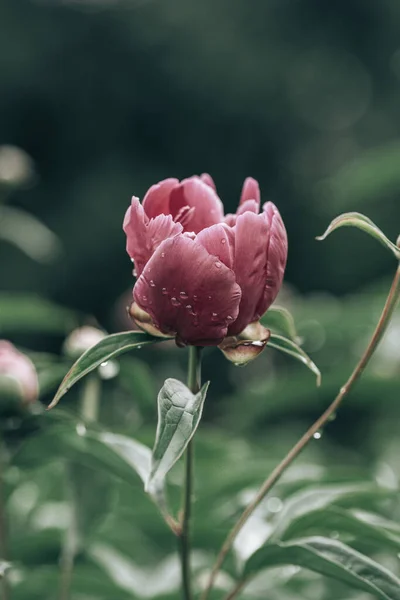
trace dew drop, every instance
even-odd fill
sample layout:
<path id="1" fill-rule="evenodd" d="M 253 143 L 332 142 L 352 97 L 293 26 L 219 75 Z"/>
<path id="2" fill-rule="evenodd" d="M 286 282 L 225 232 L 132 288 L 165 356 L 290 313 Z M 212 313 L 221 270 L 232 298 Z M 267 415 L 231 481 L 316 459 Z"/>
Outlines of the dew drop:
<path id="1" fill-rule="evenodd" d="M 108 365 L 108 361 L 104 361 L 106 362 L 102 362 L 100 366 L 102 367 L 106 367 Z"/>
<path id="2" fill-rule="evenodd" d="M 181 291 L 179 295 L 180 295 L 180 296 L 183 300 L 187 300 L 188 298 L 188 294 L 186 292 L 182 291 Z"/>
<path id="3" fill-rule="evenodd" d="M 222 240 L 221 238 L 221 243 L 224 244 L 226 243 L 226 239 L 224 237 Z"/>
<path id="4" fill-rule="evenodd" d="M 150 280 L 149 284 L 151 285 L 149 286 L 154 288 L 156 285 L 154 281 L 155 280 Z"/>
<path id="5" fill-rule="evenodd" d="M 140 345 L 139 345 L 135 348 L 139 350 L 143 347 Z"/>
<path id="6" fill-rule="evenodd" d="M 216 261 L 215 263 L 215 267 L 219 269 L 222 267 L 222 263 L 220 261 Z"/>
<path id="7" fill-rule="evenodd" d="M 265 344 L 261 341 L 256 341 L 252 342 L 252 345 L 256 347 L 263 347 L 264 345 Z"/>
<path id="8" fill-rule="evenodd" d="M 319 440 L 322 436 L 322 432 L 320 431 L 318 431 L 314 433 L 313 436 L 314 439 Z"/>
<path id="9" fill-rule="evenodd" d="M 193 295 L 194 302 L 195 301 L 199 300 L 198 299 L 198 296 L 197 295 Z"/>
<path id="10" fill-rule="evenodd" d="M 162 289 L 162 293 L 163 295 L 167 295 L 168 293 L 168 291 L 166 287 L 163 287 Z"/>
<path id="11" fill-rule="evenodd" d="M 147 302 L 148 299 L 146 295 L 143 295 L 142 297 L 142 301 L 145 302 Z"/>
<path id="12" fill-rule="evenodd" d="M 132 263 L 134 263 L 134 259 L 132 258 L 130 259 Z"/>
<path id="13" fill-rule="evenodd" d="M 283 504 L 281 500 L 277 497 L 272 497 L 267 500 L 266 505 L 268 510 L 273 513 L 277 513 L 281 511 L 283 507 Z"/>
<path id="14" fill-rule="evenodd" d="M 179 301 L 176 297 L 172 297 L 171 300 L 171 304 L 175 307 L 176 307 L 180 306 L 180 302 Z"/>
<path id="15" fill-rule="evenodd" d="M 165 252 L 162 252 L 161 255 L 162 258 L 165 258 Z"/>
<path id="16" fill-rule="evenodd" d="M 211 320 L 215 322 L 216 321 L 218 320 L 218 313 L 213 312 L 211 315 Z"/>
<path id="17" fill-rule="evenodd" d="M 226 318 L 227 321 L 232 321 L 234 320 L 232 316 L 230 315 L 229 314 Z"/>
<path id="18" fill-rule="evenodd" d="M 82 423 L 78 423 L 76 426 L 76 431 L 79 436 L 83 436 L 85 435 L 87 431 L 86 426 Z"/>
<path id="19" fill-rule="evenodd" d="M 208 299 L 211 300 L 212 298 L 211 294 L 210 296 L 209 294 Z"/>

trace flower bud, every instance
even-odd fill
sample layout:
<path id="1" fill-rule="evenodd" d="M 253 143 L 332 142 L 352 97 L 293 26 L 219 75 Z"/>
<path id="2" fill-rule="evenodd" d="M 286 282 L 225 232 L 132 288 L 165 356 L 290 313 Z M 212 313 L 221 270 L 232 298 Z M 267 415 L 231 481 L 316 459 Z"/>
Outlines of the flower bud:
<path id="1" fill-rule="evenodd" d="M 38 382 L 36 370 L 31 360 L 25 355 L 21 353 L 9 342 L 4 340 L 0 340 L 0 396 L 8 397 L 10 396 L 18 396 L 26 404 L 36 401 L 38 397 Z"/>
<path id="2" fill-rule="evenodd" d="M 85 351 L 92 347 L 106 337 L 106 334 L 100 329 L 90 326 L 83 326 L 72 331 L 66 339 L 63 346 L 63 351 L 65 355 L 73 360 L 75 360 L 81 356 Z"/>

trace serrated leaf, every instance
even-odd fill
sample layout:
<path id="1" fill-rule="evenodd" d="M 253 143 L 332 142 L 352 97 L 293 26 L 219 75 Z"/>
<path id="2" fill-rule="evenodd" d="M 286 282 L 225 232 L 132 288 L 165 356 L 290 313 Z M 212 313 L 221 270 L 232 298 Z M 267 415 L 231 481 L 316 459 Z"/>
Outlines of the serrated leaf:
<path id="1" fill-rule="evenodd" d="M 284 534 L 284 539 L 288 540 L 292 538 L 308 535 L 314 530 L 318 530 L 319 534 L 334 531 L 340 534 L 349 534 L 358 540 L 365 542 L 373 542 L 375 547 L 380 548 L 400 551 L 400 534 L 390 530 L 391 529 L 381 527 L 351 511 L 345 510 L 335 506 L 331 506 L 324 509 L 312 511 L 308 512 L 290 523 Z"/>
<path id="2" fill-rule="evenodd" d="M 294 320 L 292 315 L 286 308 L 279 306 L 271 306 L 261 319 L 262 325 L 269 329 L 276 329 L 293 341 L 297 343 L 298 339 Z"/>
<path id="3" fill-rule="evenodd" d="M 182 455 L 197 428 L 200 421 L 209 383 L 204 384 L 200 391 L 195 395 L 180 381 L 173 379 L 167 379 L 158 396 L 158 422 L 155 445 L 153 451 L 151 473 L 147 486 L 150 490 L 156 481 L 163 480 L 171 468 Z"/>
<path id="4" fill-rule="evenodd" d="M 274 541 L 279 541 L 286 538 L 286 533 L 292 524 L 306 515 L 311 512 L 321 510 L 336 503 L 350 503 L 354 504 L 367 497 L 378 497 L 382 492 L 373 484 L 359 484 L 327 485 L 298 491 L 289 497 L 285 502 L 282 511 L 278 514 L 274 524 L 270 539 Z"/>
<path id="5" fill-rule="evenodd" d="M 400 600 L 400 579 L 378 563 L 341 542 L 321 537 L 311 537 L 293 541 L 274 544 L 268 544 L 262 547 L 251 556 L 244 567 L 244 578 L 247 578 L 266 568 L 282 565 L 295 565 L 334 579 L 347 584 L 353 588 L 367 592 L 382 600 Z"/>
<path id="6" fill-rule="evenodd" d="M 320 386 L 321 382 L 321 374 L 318 368 L 301 347 L 291 340 L 279 335 L 271 333 L 270 337 L 267 344 L 267 348 L 271 347 L 291 356 L 305 365 L 316 375 L 317 381 L 317 386 Z"/>
<path id="7" fill-rule="evenodd" d="M 355 227 L 367 233 L 373 237 L 393 253 L 396 259 L 400 260 L 400 249 L 386 237 L 384 233 L 368 217 L 356 212 L 350 212 L 348 213 L 344 213 L 333 220 L 323 235 L 316 238 L 317 240 L 322 241 L 331 233 L 337 229 L 346 226 Z"/>
<path id="8" fill-rule="evenodd" d="M 74 364 L 63 380 L 54 398 L 48 408 L 50 409 L 57 405 L 62 396 L 66 394 L 70 388 L 82 378 L 105 362 L 133 349 L 139 349 L 143 346 L 163 341 L 160 339 L 144 332 L 132 331 L 128 332 L 113 334 L 106 337 L 85 352 Z"/>

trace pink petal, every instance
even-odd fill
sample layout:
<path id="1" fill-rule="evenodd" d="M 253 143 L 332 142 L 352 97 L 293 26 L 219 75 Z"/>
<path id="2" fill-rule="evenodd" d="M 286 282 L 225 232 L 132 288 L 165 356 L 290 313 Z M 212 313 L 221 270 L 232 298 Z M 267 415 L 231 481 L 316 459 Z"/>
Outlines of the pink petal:
<path id="1" fill-rule="evenodd" d="M 140 275 L 145 265 L 150 258 L 157 247 L 166 239 L 178 234 L 182 231 L 182 226 L 178 223 L 174 222 L 171 215 L 166 215 L 162 214 L 153 219 L 149 219 L 145 213 L 143 207 L 137 198 L 133 196 L 131 205 L 128 209 L 125 216 L 123 227 L 127 237 L 127 252 L 134 261 L 137 274 Z"/>
<path id="2" fill-rule="evenodd" d="M 216 186 L 212 177 L 207 173 L 204 173 L 200 175 L 200 179 L 205 183 L 211 187 L 215 192 L 216 190 Z"/>
<path id="3" fill-rule="evenodd" d="M 172 190 L 170 200 L 170 213 L 175 217 L 183 207 L 188 206 L 195 209 L 188 220 L 185 224 L 185 231 L 192 231 L 197 233 L 206 227 L 222 222 L 224 217 L 222 203 L 214 190 L 207 184 L 197 177 L 191 177 L 181 182 L 180 185 Z"/>
<path id="4" fill-rule="evenodd" d="M 212 255 L 225 264 L 228 268 L 232 269 L 234 262 L 234 233 L 231 228 L 224 224 L 217 224 L 202 230 L 196 237 L 198 243 L 199 243 Z"/>
<path id="5" fill-rule="evenodd" d="M 225 215 L 224 219 L 224 223 L 230 227 L 232 228 L 235 226 L 237 218 L 237 215 L 235 214 L 229 213 Z"/>
<path id="6" fill-rule="evenodd" d="M 248 211 L 257 214 L 259 213 L 259 204 L 257 201 L 253 200 L 246 200 L 245 202 L 240 205 L 237 211 L 237 216 L 243 214 Z"/>
<path id="7" fill-rule="evenodd" d="M 261 198 L 259 186 L 258 182 L 252 177 L 247 177 L 243 185 L 240 201 L 240 205 L 241 205 L 248 200 L 256 200 L 258 207 L 256 212 L 258 213 L 259 211 L 260 202 Z"/>
<path id="8" fill-rule="evenodd" d="M 143 207 L 145 212 L 149 218 L 154 218 L 161 214 L 170 214 L 169 204 L 171 191 L 180 184 L 177 178 L 168 178 L 150 187 L 143 199 Z"/>
<path id="9" fill-rule="evenodd" d="M 255 319 L 260 318 L 268 309 L 275 299 L 281 287 L 286 266 L 288 247 L 287 233 L 281 216 L 277 208 L 271 201 L 262 206 L 269 224 L 269 241 L 267 253 L 267 266 L 265 278 L 265 287 L 261 299 L 256 308 Z"/>
<path id="10" fill-rule="evenodd" d="M 229 324 L 235 321 L 238 313 L 241 294 L 239 286 L 235 282 L 234 273 L 221 262 L 207 252 L 203 246 L 185 235 L 179 235 L 163 242 L 150 259 L 134 288 L 134 298 L 137 304 L 151 316 L 156 327 L 165 334 L 175 334 L 184 344 L 201 345 L 218 345 L 226 335 Z"/>
<path id="11" fill-rule="evenodd" d="M 269 240 L 269 224 L 265 214 L 257 215 L 250 211 L 238 216 L 234 230 L 235 236 L 235 262 L 234 269 L 236 280 L 242 291 L 242 296 L 238 318 L 229 329 L 229 335 L 237 335 L 251 322 L 255 320 L 254 316 L 258 304 L 263 294 L 265 286 L 267 265 L 267 251 Z"/>

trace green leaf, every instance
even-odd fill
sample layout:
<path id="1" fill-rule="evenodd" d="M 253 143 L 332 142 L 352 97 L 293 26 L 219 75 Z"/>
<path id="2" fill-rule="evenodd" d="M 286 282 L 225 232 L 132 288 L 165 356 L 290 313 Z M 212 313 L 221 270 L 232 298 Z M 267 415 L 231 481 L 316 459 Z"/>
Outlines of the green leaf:
<path id="1" fill-rule="evenodd" d="M 276 541 L 287 538 L 287 532 L 292 525 L 309 513 L 321 510 L 336 503 L 350 503 L 353 505 L 361 502 L 361 500 L 367 497 L 379 497 L 382 493 L 376 486 L 369 484 L 360 484 L 329 485 L 314 487 L 299 491 L 293 494 L 285 501 L 283 509 L 278 515 L 275 521 L 273 531 L 270 537 L 271 540 Z"/>
<path id="2" fill-rule="evenodd" d="M 284 538 L 287 540 L 291 538 L 308 535 L 317 529 L 319 533 L 336 531 L 340 534 L 349 534 L 358 540 L 365 542 L 373 542 L 376 548 L 380 548 L 400 551 L 400 531 L 395 532 L 397 524 L 393 524 L 393 530 L 382 527 L 355 512 L 348 511 L 335 506 L 331 506 L 324 509 L 312 511 L 308 512 L 292 522 L 285 532 Z M 372 519 L 376 515 L 372 515 Z"/>
<path id="3" fill-rule="evenodd" d="M 155 444 L 153 451 L 151 472 L 148 484 L 149 490 L 158 480 L 163 480 L 168 472 L 183 453 L 196 430 L 201 418 L 203 406 L 208 389 L 209 383 L 204 384 L 200 391 L 195 395 L 180 381 L 173 379 L 167 379 L 158 396 L 158 423 Z"/>
<path id="4" fill-rule="evenodd" d="M 4 336 L 21 332 L 26 333 L 51 333 L 64 335 L 73 329 L 78 326 L 78 316 L 71 310 L 53 303 L 48 300 L 32 294 L 3 292 L 0 295 L 0 334 Z"/>
<path id="5" fill-rule="evenodd" d="M 293 565 L 301 567 L 345 583 L 356 589 L 368 592 L 376 598 L 383 600 L 400 600 L 400 580 L 388 570 L 371 559 L 339 541 L 321 537 L 312 537 L 285 543 L 268 544 L 262 547 L 253 554 L 246 563 L 244 570 L 244 577 L 247 578 L 266 568 L 283 565 Z"/>
<path id="6" fill-rule="evenodd" d="M 293 341 L 297 343 L 298 339 L 294 320 L 292 315 L 286 308 L 279 306 L 271 306 L 261 319 L 261 322 L 263 326 L 269 329 L 275 329 L 283 334 Z"/>
<path id="7" fill-rule="evenodd" d="M 82 378 L 105 362 L 121 354 L 134 349 L 139 349 L 143 346 L 162 341 L 162 338 L 158 338 L 144 332 L 133 331 L 109 335 L 85 352 L 74 364 L 63 380 L 53 400 L 48 408 L 50 409 L 57 405 L 62 396 L 66 394 L 72 386 Z"/>
<path id="8" fill-rule="evenodd" d="M 58 259 L 61 253 L 61 243 L 59 239 L 51 230 L 32 215 L 22 210 L 7 206 L 3 206 L 0 210 L 0 238 L 11 242 L 32 259 L 44 263 L 51 263 Z"/>
<path id="9" fill-rule="evenodd" d="M 317 381 L 317 386 L 320 386 L 321 382 L 321 374 L 318 368 L 306 353 L 293 341 L 279 335 L 271 333 L 271 334 L 266 347 L 271 347 L 291 356 L 305 365 L 316 375 Z"/>
<path id="10" fill-rule="evenodd" d="M 340 227 L 349 226 L 358 228 L 372 236 L 393 253 L 396 259 L 400 260 L 400 249 L 386 237 L 384 233 L 367 217 L 357 212 L 351 212 L 347 213 L 344 213 L 333 220 L 323 235 L 316 238 L 318 240 L 323 241 L 331 233 Z"/>

